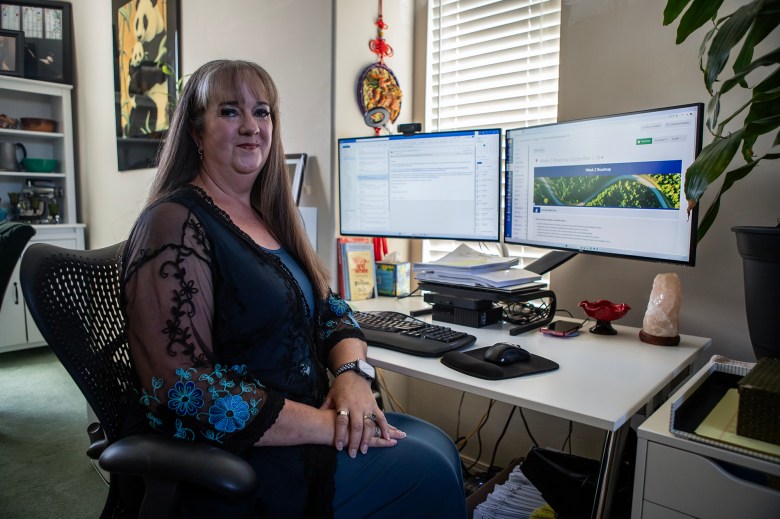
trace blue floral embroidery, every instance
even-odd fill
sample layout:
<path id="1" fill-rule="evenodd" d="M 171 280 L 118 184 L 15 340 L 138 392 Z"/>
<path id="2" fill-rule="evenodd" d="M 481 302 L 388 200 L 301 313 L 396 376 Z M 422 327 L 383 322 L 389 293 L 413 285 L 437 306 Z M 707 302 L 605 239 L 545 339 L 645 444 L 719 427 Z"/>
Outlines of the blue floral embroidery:
<path id="1" fill-rule="evenodd" d="M 196 415 L 198 411 L 204 404 L 203 395 L 203 391 L 196 386 L 194 382 L 188 380 L 187 382 L 177 382 L 168 392 L 168 407 L 175 411 L 179 415 Z"/>
<path id="2" fill-rule="evenodd" d="M 217 430 L 229 433 L 243 429 L 250 416 L 249 408 L 249 404 L 241 399 L 240 395 L 227 395 L 216 400 L 213 406 L 209 408 L 209 422 L 214 425 Z"/>
<path id="3" fill-rule="evenodd" d="M 212 372 L 200 373 L 194 368 L 177 368 L 175 373 L 179 379 L 167 391 L 167 407 L 180 417 L 194 417 L 198 419 L 207 419 L 214 429 L 205 429 L 200 433 L 208 439 L 217 442 L 222 442 L 226 433 L 230 433 L 243 429 L 251 416 L 258 414 L 263 401 L 262 397 L 243 400 L 242 394 L 255 394 L 262 385 L 255 381 L 251 383 L 241 379 L 239 384 L 226 376 L 229 371 L 245 376 L 248 372 L 246 365 L 235 365 L 229 368 L 216 364 Z M 153 394 L 149 394 L 145 389 L 140 400 L 146 407 L 152 407 L 152 402 L 161 403 L 156 392 L 164 386 L 164 379 L 152 377 Z M 191 440 L 196 439 L 196 433 L 192 428 L 186 427 L 182 419 L 177 418 L 173 425 L 173 437 Z M 164 430 L 163 422 L 153 411 L 146 414 L 151 428 Z M 197 386 L 196 380 L 208 384 L 207 388 Z M 235 395 L 237 386 L 241 391 Z"/>
<path id="4" fill-rule="evenodd" d="M 345 313 L 347 313 L 350 309 L 346 302 L 342 299 L 336 297 L 331 294 L 328 298 L 328 304 L 330 308 L 337 316 L 341 317 Z"/>
<path id="5" fill-rule="evenodd" d="M 194 432 L 190 429 L 183 426 L 183 424 L 178 418 L 175 422 L 176 433 L 175 431 L 174 437 L 181 439 L 194 440 L 195 436 Z"/>
<path id="6" fill-rule="evenodd" d="M 156 401 L 157 403 L 161 402 L 157 396 L 157 390 L 161 388 L 163 384 L 163 380 L 152 376 L 152 387 L 154 391 L 153 395 L 148 394 L 145 388 L 143 390 L 143 394 L 140 400 L 143 405 L 148 406 L 150 405 L 152 400 Z"/>
<path id="7" fill-rule="evenodd" d="M 162 425 L 162 421 L 158 418 L 152 413 L 148 412 L 146 415 L 152 428 L 156 429 Z"/>

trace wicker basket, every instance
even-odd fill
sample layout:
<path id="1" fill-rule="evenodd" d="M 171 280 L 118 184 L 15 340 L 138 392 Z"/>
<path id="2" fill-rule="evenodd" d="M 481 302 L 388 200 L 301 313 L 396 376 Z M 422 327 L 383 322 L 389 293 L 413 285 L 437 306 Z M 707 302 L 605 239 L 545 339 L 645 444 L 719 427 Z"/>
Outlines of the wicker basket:
<path id="1" fill-rule="evenodd" d="M 780 359 L 762 358 L 751 371 L 739 381 L 739 401 L 737 421 L 737 434 L 751 438 L 780 445 Z"/>

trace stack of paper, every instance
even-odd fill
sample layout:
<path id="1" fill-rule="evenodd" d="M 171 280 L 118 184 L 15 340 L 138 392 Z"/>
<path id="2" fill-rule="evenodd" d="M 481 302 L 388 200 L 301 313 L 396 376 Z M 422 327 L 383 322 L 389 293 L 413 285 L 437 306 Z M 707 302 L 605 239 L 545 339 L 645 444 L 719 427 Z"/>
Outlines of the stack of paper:
<path id="1" fill-rule="evenodd" d="M 461 245 L 456 249 L 439 260 L 426 263 L 414 263 L 414 269 L 417 280 L 469 286 L 481 286 L 502 288 L 530 283 L 541 279 L 541 275 L 516 267 L 519 259 L 515 257 L 504 257 L 486 254 L 476 251 L 465 245 Z"/>
<path id="2" fill-rule="evenodd" d="M 519 466 L 516 466 L 510 474 L 506 483 L 497 485 L 484 501 L 475 507 L 473 517 L 475 519 L 512 518 L 528 518 L 535 511 L 543 507 L 547 506 L 540 493 L 523 474 Z"/>

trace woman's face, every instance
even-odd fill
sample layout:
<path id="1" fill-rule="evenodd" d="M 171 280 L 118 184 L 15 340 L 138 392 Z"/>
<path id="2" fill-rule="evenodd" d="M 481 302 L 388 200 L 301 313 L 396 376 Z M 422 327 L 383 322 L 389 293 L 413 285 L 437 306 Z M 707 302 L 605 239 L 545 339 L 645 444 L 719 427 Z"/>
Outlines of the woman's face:
<path id="1" fill-rule="evenodd" d="M 252 176 L 252 182 L 267 160 L 271 144 L 273 124 L 269 104 L 263 95 L 259 100 L 245 83 L 241 88 L 241 99 L 235 99 L 208 106 L 203 118 L 203 129 L 197 138 L 200 145 L 205 169 L 212 174 L 229 173 Z"/>

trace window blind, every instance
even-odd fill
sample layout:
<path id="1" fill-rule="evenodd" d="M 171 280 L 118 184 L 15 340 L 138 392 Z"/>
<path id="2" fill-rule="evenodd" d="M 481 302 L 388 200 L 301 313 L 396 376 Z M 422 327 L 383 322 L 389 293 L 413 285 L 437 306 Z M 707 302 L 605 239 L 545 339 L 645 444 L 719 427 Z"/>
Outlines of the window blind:
<path id="1" fill-rule="evenodd" d="M 428 21 L 428 51 L 425 118 L 427 132 L 498 127 L 502 130 L 555 122 L 557 118 L 560 23 L 561 0 L 429 0 Z M 446 240 L 424 240 L 422 249 L 423 261 L 434 260 L 457 247 L 458 243 Z M 508 253 L 522 257 L 521 265 L 545 252 L 526 247 L 509 246 Z M 495 249 L 498 254 L 497 244 L 479 245 L 482 250 Z"/>
<path id="2" fill-rule="evenodd" d="M 560 0 L 430 0 L 429 17 L 428 107 L 426 111 L 426 128 L 430 131 L 438 131 L 496 126 L 508 128 L 555 122 L 557 114 L 560 19 Z"/>

